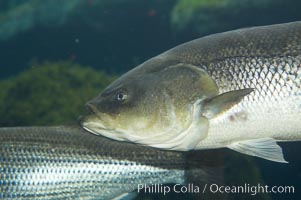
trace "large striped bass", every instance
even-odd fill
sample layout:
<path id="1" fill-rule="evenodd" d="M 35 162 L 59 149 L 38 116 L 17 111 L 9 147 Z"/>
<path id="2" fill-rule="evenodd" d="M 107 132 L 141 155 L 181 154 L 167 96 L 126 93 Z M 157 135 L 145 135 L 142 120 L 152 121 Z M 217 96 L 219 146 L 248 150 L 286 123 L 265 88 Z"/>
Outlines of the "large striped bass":
<path id="1" fill-rule="evenodd" d="M 276 143 L 283 141 L 296 141 L 301 140 L 301 22 L 290 23 L 242 29 L 211 35 L 182 44 L 147 61 L 125 74 L 111 84 L 98 96 L 86 104 L 92 114 L 82 122 L 83 127 L 94 134 L 101 135 L 120 141 L 129 141 L 143 145 L 164 149 L 184 151 L 192 150 L 222 148 L 226 147 L 242 153 L 278 162 L 285 162 L 281 147 Z"/>
<path id="2" fill-rule="evenodd" d="M 184 169 L 192 168 L 193 172 L 189 175 L 194 176 L 198 179 L 206 182 L 206 172 L 200 162 L 194 161 L 190 159 L 186 160 L 183 152 L 162 151 L 157 149 L 144 147 L 133 144 L 115 141 L 102 137 L 96 136 L 77 127 L 58 126 L 60 127 L 38 127 L 0 128 L 0 199 L 46 200 L 71 199 L 78 199 L 85 200 L 96 199 L 103 200 L 117 198 L 124 196 L 133 191 L 138 189 L 138 185 L 161 185 L 165 183 L 172 183 L 185 184 L 190 172 Z"/>

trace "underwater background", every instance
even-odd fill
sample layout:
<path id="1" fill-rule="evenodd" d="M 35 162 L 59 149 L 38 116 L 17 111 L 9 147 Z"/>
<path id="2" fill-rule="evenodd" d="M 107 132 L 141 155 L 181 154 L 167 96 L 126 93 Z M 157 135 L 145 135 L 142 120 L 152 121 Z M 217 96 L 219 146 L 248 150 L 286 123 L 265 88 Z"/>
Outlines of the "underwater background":
<path id="1" fill-rule="evenodd" d="M 85 114 L 84 103 L 98 94 L 101 90 L 118 76 L 148 59 L 179 44 L 206 35 L 246 27 L 274 24 L 301 20 L 301 0 L 295 0 L 65 0 L 0 0 L 0 127 L 13 126 L 56 125 L 76 123 L 78 117 Z M 229 199 L 301 199 L 301 142 L 279 144 L 284 147 L 284 154 L 290 164 L 280 164 L 243 155 L 226 149 L 214 150 L 222 152 L 224 165 L 224 180 L 226 185 L 259 184 L 273 186 L 295 186 L 295 194 L 286 194 L 230 195 Z M 195 199 L 191 195 L 184 194 L 152 195 L 148 194 L 140 194 L 136 199 Z"/>

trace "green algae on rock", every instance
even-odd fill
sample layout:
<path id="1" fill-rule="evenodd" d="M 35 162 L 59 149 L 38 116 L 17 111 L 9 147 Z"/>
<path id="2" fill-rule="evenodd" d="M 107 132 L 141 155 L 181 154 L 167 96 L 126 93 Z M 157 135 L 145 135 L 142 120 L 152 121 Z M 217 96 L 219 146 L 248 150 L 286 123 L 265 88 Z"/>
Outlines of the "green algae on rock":
<path id="1" fill-rule="evenodd" d="M 109 76 L 101 72 L 75 64 L 67 62 L 61 62 L 53 63 L 47 62 L 43 64 L 34 64 L 31 68 L 16 76 L 0 82 L 0 106 L 0 126 L 5 126 L 50 125 L 66 123 L 76 120 L 79 115 L 84 112 L 84 105 L 87 100 L 94 96 L 103 88 L 114 79 L 114 76 Z"/>
<path id="2" fill-rule="evenodd" d="M 301 2 L 298 0 L 285 1 L 281 0 L 266 0 L 262 1 L 254 0 L 177 0 L 177 1 L 170 15 L 170 23 L 176 33 L 186 33 L 189 35 L 194 32 L 198 35 L 206 35 L 210 33 L 220 32 L 228 30 L 250 26 L 272 24 L 283 22 L 299 20 L 301 16 L 300 12 L 295 8 L 301 6 Z"/>

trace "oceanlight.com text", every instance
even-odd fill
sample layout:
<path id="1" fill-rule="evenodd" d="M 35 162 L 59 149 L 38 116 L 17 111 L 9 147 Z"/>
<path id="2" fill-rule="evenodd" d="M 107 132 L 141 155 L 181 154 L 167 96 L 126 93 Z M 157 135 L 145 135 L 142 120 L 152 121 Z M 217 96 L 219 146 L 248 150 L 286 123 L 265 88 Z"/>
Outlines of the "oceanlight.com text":
<path id="1" fill-rule="evenodd" d="M 217 193 L 236 194 L 247 194 L 254 195 L 262 193 L 287 194 L 292 194 L 296 191 L 295 190 L 294 186 L 271 186 L 258 184 L 256 185 L 252 185 L 245 183 L 244 185 L 236 186 L 232 186 L 220 185 L 216 184 L 204 185 L 204 191 L 206 191 L 208 186 L 208 190 L 212 193 Z"/>
<path id="2" fill-rule="evenodd" d="M 295 190 L 294 186 L 271 186 L 258 184 L 256 185 L 251 185 L 246 183 L 243 185 L 239 185 L 233 186 L 214 184 L 207 184 L 199 186 L 200 185 L 191 184 L 183 185 L 177 184 L 173 186 L 166 185 L 160 184 L 153 184 L 149 185 L 143 184 L 139 184 L 137 188 L 139 193 L 140 192 L 157 194 L 161 194 L 165 195 L 171 192 L 180 193 L 209 193 L 218 194 L 216 193 L 225 194 L 248 194 L 253 195 L 266 193 L 268 194 L 272 193 L 277 194 L 294 194 Z"/>

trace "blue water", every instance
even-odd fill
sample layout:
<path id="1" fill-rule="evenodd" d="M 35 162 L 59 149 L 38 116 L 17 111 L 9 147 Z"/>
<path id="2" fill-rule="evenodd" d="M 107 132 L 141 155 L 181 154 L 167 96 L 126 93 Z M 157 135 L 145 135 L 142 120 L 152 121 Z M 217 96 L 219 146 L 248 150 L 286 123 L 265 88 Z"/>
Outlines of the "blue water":
<path id="1" fill-rule="evenodd" d="M 13 79 L 27 70 L 32 68 L 35 63 L 66 61 L 102 71 L 109 76 L 123 73 L 152 57 L 181 43 L 206 35 L 238 28 L 287 22 L 301 20 L 301 2 L 297 0 L 286 1 L 282 0 L 243 0 L 223 0 L 216 4 L 205 0 L 199 0 L 203 4 L 197 7 L 197 0 L 187 0 L 185 6 L 180 7 L 181 0 L 153 0 L 149 1 L 133 0 L 70 0 L 66 1 L 50 0 L 37 1 L 33 0 L 2 0 L 0 6 L 0 80 L 15 80 Z M 287 160 L 291 163 L 287 164 L 275 163 L 256 158 L 252 160 L 252 165 L 257 169 L 260 176 L 258 180 L 269 186 L 295 186 L 294 194 L 267 194 L 272 199 L 301 199 L 301 158 L 299 153 L 301 149 L 301 142 L 282 144 Z M 228 168 L 225 172 L 227 178 L 236 180 L 242 179 L 238 182 L 228 181 L 229 184 L 237 184 L 248 183 L 251 173 L 245 162 L 247 156 L 238 154 L 229 150 L 225 150 L 227 156 L 236 156 L 237 161 L 233 163 L 225 162 L 224 166 Z M 33 125 L 40 118 L 36 117 L 34 121 L 23 121 L 14 113 L 7 124 L 4 118 L 0 118 L 0 125 Z M 143 194 L 138 198 L 167 199 L 187 199 L 189 195 L 180 194 L 170 194 L 166 196 Z M 22 96 L 17 89 L 1 95 L 2 88 L 0 95 L 2 104 L 13 95 Z M 240 195 L 229 195 L 233 199 L 241 199 Z M 67 122 L 72 121 L 77 114 L 73 114 Z M 10 103 L 10 110 L 14 109 L 16 104 Z M 243 198 L 256 199 L 256 196 L 248 196 Z M 60 110 L 59 103 L 57 103 L 55 109 Z M 28 120 L 32 116 L 28 110 Z M 25 86 L 24 94 L 28 93 Z M 23 110 L 20 115 L 27 113 Z M 235 177 L 237 174 L 242 177 Z M 74 88 L 78 87 L 74 83 Z"/>

